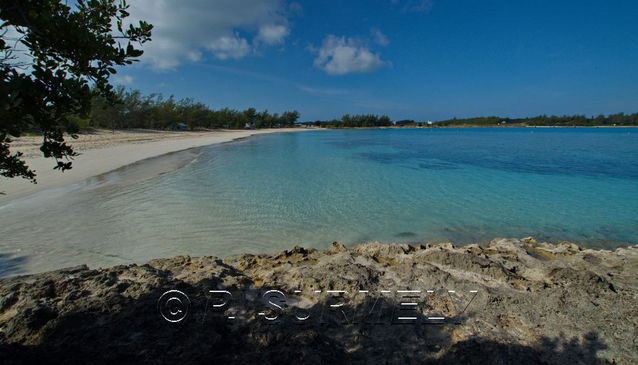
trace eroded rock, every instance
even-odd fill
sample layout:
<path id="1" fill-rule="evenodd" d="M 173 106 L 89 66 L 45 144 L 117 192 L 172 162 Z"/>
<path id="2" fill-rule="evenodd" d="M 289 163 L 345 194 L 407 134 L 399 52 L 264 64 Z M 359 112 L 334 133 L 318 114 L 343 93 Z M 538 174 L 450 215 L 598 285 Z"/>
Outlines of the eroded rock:
<path id="1" fill-rule="evenodd" d="M 138 361 L 158 363 L 217 361 L 229 363 L 348 362 L 392 363 L 413 362 L 456 363 L 470 361 L 488 363 L 634 363 L 638 362 L 638 245 L 612 251 L 584 249 L 570 242 L 556 245 L 525 239 L 497 239 L 486 245 L 455 247 L 451 244 L 430 244 L 418 245 L 373 243 L 349 248 L 337 242 L 327 251 L 296 247 L 274 255 L 239 255 L 226 258 L 185 256 L 153 260 L 144 265 L 129 265 L 93 270 L 83 266 L 35 275 L 0 279 L 0 358 L 21 364 L 44 358 L 55 362 Z M 158 314 L 158 299 L 169 289 L 186 293 L 191 304 L 187 317 L 178 323 L 169 323 Z M 417 322 L 397 325 L 398 310 L 405 301 L 415 301 Z M 212 310 L 216 302 L 211 290 L 232 292 L 232 300 L 219 311 Z M 263 296 L 267 290 L 278 290 L 286 296 L 279 312 Z M 309 314 L 309 320 L 302 323 L 296 318 Z M 264 318 L 276 315 L 277 321 Z M 382 304 L 390 310 L 381 312 Z"/>

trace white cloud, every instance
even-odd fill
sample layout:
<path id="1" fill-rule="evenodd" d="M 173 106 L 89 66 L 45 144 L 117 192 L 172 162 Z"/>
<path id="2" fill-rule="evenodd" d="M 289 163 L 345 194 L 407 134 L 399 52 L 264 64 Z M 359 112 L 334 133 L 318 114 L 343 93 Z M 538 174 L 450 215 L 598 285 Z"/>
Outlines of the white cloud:
<path id="1" fill-rule="evenodd" d="M 318 54 L 314 61 L 314 65 L 331 75 L 341 75 L 353 73 L 365 73 L 372 72 L 388 65 L 388 62 L 381 60 L 380 55 L 373 52 L 363 44 L 355 39 L 343 37 L 339 37 L 332 35 L 328 35 L 324 40 L 320 49 L 310 49 Z"/>
<path id="2" fill-rule="evenodd" d="M 112 80 L 114 84 L 126 85 L 130 85 L 134 82 L 134 78 L 132 76 L 126 75 L 115 75 Z"/>
<path id="3" fill-rule="evenodd" d="M 373 28 L 371 31 L 373 38 L 375 42 L 376 43 L 381 46 L 386 46 L 390 44 L 390 42 L 387 36 L 380 31 L 379 29 Z"/>
<path id="4" fill-rule="evenodd" d="M 153 68 L 162 70 L 175 68 L 186 61 L 198 61 L 208 52 L 220 59 L 236 59 L 250 55 L 255 47 L 260 44 L 266 45 L 281 44 L 290 32 L 288 21 L 289 11 L 284 0 L 190 0 L 178 2 L 171 0 L 138 1 L 131 1 L 131 20 L 135 23 L 140 20 L 145 20 L 154 25 L 152 41 L 142 45 L 145 52 L 140 60 L 150 64 Z"/>
<path id="5" fill-rule="evenodd" d="M 194 62 L 200 61 L 202 57 L 202 52 L 198 50 L 193 50 L 189 52 L 186 55 L 188 59 Z"/>
<path id="6" fill-rule="evenodd" d="M 206 46 L 213 53 L 215 57 L 221 60 L 231 59 L 237 59 L 245 57 L 250 51 L 250 47 L 245 39 L 240 37 L 236 34 L 229 36 L 223 36 L 213 41 Z"/>
<path id="7" fill-rule="evenodd" d="M 289 29 L 286 25 L 268 24 L 260 26 L 258 35 L 255 39 L 264 43 L 271 45 L 276 44 L 280 44 L 284 42 L 285 37 L 289 35 Z"/>

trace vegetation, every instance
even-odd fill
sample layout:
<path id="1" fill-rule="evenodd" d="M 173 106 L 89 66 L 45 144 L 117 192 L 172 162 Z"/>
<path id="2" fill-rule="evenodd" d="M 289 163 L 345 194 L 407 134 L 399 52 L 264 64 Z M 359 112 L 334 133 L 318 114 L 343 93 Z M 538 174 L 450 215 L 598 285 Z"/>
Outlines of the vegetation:
<path id="1" fill-rule="evenodd" d="M 518 119 L 495 117 L 497 116 L 460 119 L 454 118 L 450 120 L 441 121 L 434 124 L 437 126 L 458 126 L 462 125 L 483 126 L 510 125 L 542 126 L 617 126 L 638 125 L 638 113 L 631 114 L 617 113 L 618 114 L 602 115 L 589 118 L 583 115 L 561 116 L 550 116 L 544 115 L 527 118 L 516 118 Z"/>
<path id="2" fill-rule="evenodd" d="M 117 71 L 114 67 L 129 65 L 144 53 L 133 45 L 150 41 L 152 25 L 142 21 L 137 25 L 124 26 L 124 20 L 129 16 L 128 7 L 124 0 L 77 0 L 71 7 L 64 0 L 0 0 L 0 111 L 0 177 L 22 177 L 35 182 L 35 173 L 26 165 L 20 153 L 11 153 L 9 147 L 12 137 L 18 137 L 24 132 L 37 130 L 44 136 L 41 150 L 44 156 L 54 158 L 57 163 L 54 168 L 64 171 L 71 168 L 71 158 L 77 155 L 65 141 L 64 134 L 77 132 L 75 119 L 89 115 L 91 98 L 99 94 L 106 100 L 112 100 L 115 94 L 107 79 Z"/>
<path id="3" fill-rule="evenodd" d="M 395 121 L 394 124 L 396 126 L 402 126 L 400 127 L 407 126 L 416 126 L 420 124 L 413 120 L 398 120 L 400 121 Z"/>
<path id="4" fill-rule="evenodd" d="M 111 103 L 102 96 L 95 96 L 92 102 L 93 107 L 88 119 L 81 119 L 76 121 L 79 127 L 112 128 L 140 128 L 169 129 L 182 122 L 191 130 L 202 128 L 215 128 L 242 129 L 247 127 L 256 128 L 267 128 L 290 127 L 294 126 L 300 116 L 298 111 L 288 111 L 281 114 L 271 114 L 267 111 L 258 112 L 254 107 L 241 111 L 226 108 L 214 111 L 204 104 L 189 98 L 177 100 L 172 96 L 165 98 L 160 94 L 143 95 L 138 91 L 126 91 L 122 88 L 118 88 L 115 94 L 116 103 Z"/>
<path id="5" fill-rule="evenodd" d="M 339 120 L 305 122 L 301 124 L 309 126 L 333 128 L 376 127 L 392 126 L 413 128 L 418 127 L 443 127 L 466 126 L 481 126 L 485 127 L 490 126 L 625 126 L 638 125 L 638 113 L 630 114 L 619 113 L 607 115 L 599 115 L 595 117 L 587 117 L 583 115 L 561 116 L 551 116 L 543 115 L 534 117 L 522 118 L 506 118 L 494 116 L 457 119 L 457 118 L 435 122 L 420 122 L 413 120 L 401 120 L 393 122 L 386 116 L 379 116 L 367 114 L 361 115 L 345 115 Z"/>
<path id="6" fill-rule="evenodd" d="M 353 115 L 345 114 L 340 120 L 320 121 L 302 123 L 306 125 L 311 125 L 319 127 L 336 128 L 344 128 L 367 127 L 377 127 L 392 126 L 393 124 L 390 118 L 385 115 L 380 116 L 369 114 Z"/>
<path id="7" fill-rule="evenodd" d="M 419 122 L 412 120 L 401 120 L 395 122 L 394 125 L 400 127 L 416 128 L 417 127 L 431 127 L 434 123 L 430 121 Z"/>

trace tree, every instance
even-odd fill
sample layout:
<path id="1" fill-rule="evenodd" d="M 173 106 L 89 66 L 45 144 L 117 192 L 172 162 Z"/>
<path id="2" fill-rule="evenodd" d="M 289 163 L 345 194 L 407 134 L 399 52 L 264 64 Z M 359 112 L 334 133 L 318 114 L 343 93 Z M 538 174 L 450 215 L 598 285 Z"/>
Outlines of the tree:
<path id="1" fill-rule="evenodd" d="M 59 0 L 0 0 L 0 106 L 0 177 L 23 177 L 35 183 L 35 172 L 27 166 L 20 153 L 11 153 L 9 149 L 12 137 L 18 137 L 26 131 L 36 131 L 43 134 L 43 142 L 41 147 L 44 157 L 55 159 L 57 163 L 54 168 L 62 171 L 72 168 L 71 159 L 78 154 L 65 142 L 64 134 L 69 133 L 74 139 L 77 128 L 73 118 L 88 116 L 92 97 L 98 95 L 113 103 L 115 94 L 107 79 L 116 72 L 115 67 L 131 64 L 144 53 L 132 44 L 136 43 L 140 45 L 150 40 L 152 25 L 141 20 L 137 26 L 131 24 L 126 27 L 124 21 L 129 15 L 126 0 L 77 0 L 73 7 L 66 5 L 67 1 Z M 22 46 L 26 51 L 26 57 L 18 57 Z M 12 40 L 10 34 L 18 35 Z"/>
<path id="2" fill-rule="evenodd" d="M 244 111 L 244 114 L 247 119 L 248 123 L 251 123 L 249 124 L 254 127 L 257 116 L 257 112 L 255 108 L 251 107 Z"/>
<path id="3" fill-rule="evenodd" d="M 294 110 L 295 111 L 287 111 L 282 114 L 281 118 L 283 126 L 290 127 L 294 126 L 300 116 L 300 114 L 298 111 Z"/>

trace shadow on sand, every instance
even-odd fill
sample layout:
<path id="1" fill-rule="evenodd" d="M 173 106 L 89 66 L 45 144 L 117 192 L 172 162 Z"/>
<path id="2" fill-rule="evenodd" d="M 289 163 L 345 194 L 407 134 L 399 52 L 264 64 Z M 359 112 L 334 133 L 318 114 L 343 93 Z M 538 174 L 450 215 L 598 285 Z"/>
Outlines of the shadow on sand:
<path id="1" fill-rule="evenodd" d="M 325 321 L 311 321 L 300 325 L 284 319 L 273 323 L 260 319 L 231 321 L 219 313 L 210 312 L 210 298 L 205 294 L 211 288 L 220 287 L 218 279 L 205 279 L 193 285 L 172 280 L 161 283 L 160 287 L 136 298 L 121 294 L 126 288 L 115 287 L 112 294 L 98 298 L 86 292 L 75 298 L 60 300 L 73 300 L 73 310 L 61 315 L 51 311 L 35 310 L 31 313 L 23 313 L 20 320 L 14 321 L 0 332 L 0 356 L 3 364 L 24 364 L 45 361 L 49 363 L 203 363 L 249 363 L 272 364 L 297 363 L 320 363 L 357 364 L 361 363 L 508 364 L 574 363 L 581 364 L 605 364 L 609 362 L 597 359 L 597 352 L 606 347 L 595 333 L 588 333 L 583 339 L 543 338 L 533 345 L 506 343 L 479 337 L 454 342 L 444 325 L 387 325 L 345 323 L 336 316 L 327 316 Z M 168 323 L 158 315 L 157 300 L 166 289 L 178 289 L 188 294 L 191 300 L 190 315 L 180 323 Z M 263 307 L 255 301 L 248 301 L 240 306 L 245 312 Z M 326 303 L 319 303 L 310 309 L 310 313 L 323 313 Z M 253 287 L 253 282 L 248 281 L 237 285 L 247 288 Z M 464 318 L 454 318 L 462 327 Z M 12 338 L 21 338 L 21 343 L 12 343 Z"/>

